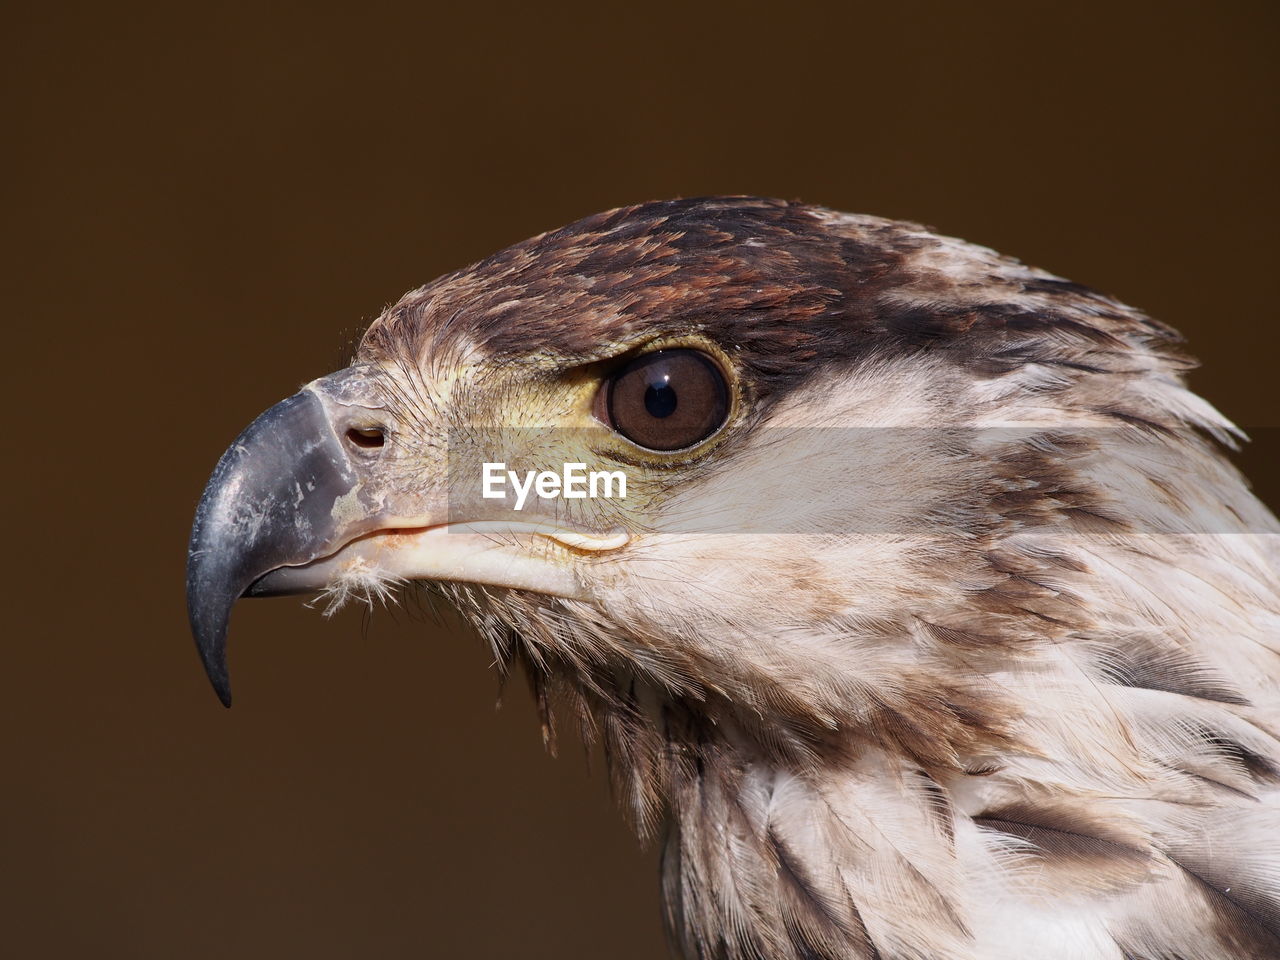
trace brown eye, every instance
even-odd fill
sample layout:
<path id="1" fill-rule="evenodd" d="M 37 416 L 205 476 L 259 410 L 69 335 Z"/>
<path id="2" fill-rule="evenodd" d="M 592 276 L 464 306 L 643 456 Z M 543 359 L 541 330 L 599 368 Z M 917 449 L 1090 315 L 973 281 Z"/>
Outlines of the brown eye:
<path id="1" fill-rule="evenodd" d="M 617 432 L 639 446 L 658 451 L 670 451 L 689 447 L 709 437 L 725 422 L 729 411 L 729 391 L 719 367 L 703 353 L 688 349 L 657 350 L 635 358 L 618 371 L 605 385 L 608 420 Z"/>

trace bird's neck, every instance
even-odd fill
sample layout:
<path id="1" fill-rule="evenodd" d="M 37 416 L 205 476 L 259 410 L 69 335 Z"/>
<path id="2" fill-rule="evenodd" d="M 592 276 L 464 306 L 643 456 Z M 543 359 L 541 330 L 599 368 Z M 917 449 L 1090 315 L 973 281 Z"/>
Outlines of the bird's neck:
<path id="1" fill-rule="evenodd" d="M 928 945 L 928 955 L 939 958 L 964 955 L 965 927 L 952 903 L 951 885 L 956 883 L 954 825 L 944 790 L 923 771 L 896 763 L 886 752 L 872 751 L 839 766 L 792 768 L 728 736 L 695 749 L 693 762 L 678 765 L 668 786 L 668 818 L 663 854 L 663 884 L 668 927 L 686 958 L 766 958 L 880 958 L 876 944 Z"/>

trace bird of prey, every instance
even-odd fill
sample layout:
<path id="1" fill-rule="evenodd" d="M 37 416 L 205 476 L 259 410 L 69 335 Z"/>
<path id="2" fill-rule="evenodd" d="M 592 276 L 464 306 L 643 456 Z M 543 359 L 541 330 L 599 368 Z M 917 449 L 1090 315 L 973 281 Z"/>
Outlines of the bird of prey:
<path id="1" fill-rule="evenodd" d="M 192 630 L 217 693 L 230 703 L 223 639 L 238 597 L 303 591 L 379 599 L 405 581 L 429 581 L 471 619 L 503 668 L 527 673 L 547 728 L 570 720 L 606 751 L 614 791 L 642 837 L 661 837 L 663 902 L 673 949 L 688 960 L 1211 960 L 1280 958 L 1280 526 L 1223 454 L 1239 431 L 1183 382 L 1191 363 L 1172 329 L 1101 293 L 917 225 L 762 198 L 719 197 L 647 203 L 606 212 L 518 244 L 409 293 L 370 324 L 350 367 L 317 380 L 254 420 L 220 460 L 197 510 L 187 568 Z M 625 476 L 625 495 L 591 496 L 556 474 L 568 465 Z M 520 510 L 506 493 L 536 476 L 539 485 Z"/>

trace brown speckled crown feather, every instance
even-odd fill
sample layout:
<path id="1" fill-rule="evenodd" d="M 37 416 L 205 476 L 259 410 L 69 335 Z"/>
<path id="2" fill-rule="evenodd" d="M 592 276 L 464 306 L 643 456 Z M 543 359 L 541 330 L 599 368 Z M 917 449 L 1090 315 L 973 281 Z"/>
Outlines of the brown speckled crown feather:
<path id="1" fill-rule="evenodd" d="M 743 197 L 671 200 L 615 209 L 524 241 L 406 295 L 370 327 L 359 350 L 365 360 L 403 351 L 415 356 L 428 345 L 461 333 L 498 359 L 545 351 L 570 359 L 594 357 L 601 344 L 698 329 L 736 353 L 763 398 L 774 395 L 813 375 L 817 366 L 848 363 L 878 351 L 941 353 L 983 375 L 996 375 L 1029 361 L 1092 368 L 1107 361 L 1081 359 L 1142 341 L 1181 363 L 1172 330 L 1087 288 L 1034 271 L 994 254 L 965 263 L 963 276 L 944 274 L 931 257 L 940 240 L 914 224 L 843 215 L 794 202 Z"/>

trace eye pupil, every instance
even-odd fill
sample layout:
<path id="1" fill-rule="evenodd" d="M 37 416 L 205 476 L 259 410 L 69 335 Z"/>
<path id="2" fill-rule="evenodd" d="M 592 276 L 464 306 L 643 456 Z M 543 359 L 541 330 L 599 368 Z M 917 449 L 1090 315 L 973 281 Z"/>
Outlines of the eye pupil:
<path id="1" fill-rule="evenodd" d="M 674 451 L 694 446 L 714 434 L 728 419 L 730 404 L 729 388 L 719 365 L 704 353 L 689 348 L 654 351 L 634 358 L 614 373 L 602 387 L 603 418 L 621 435 L 638 446 L 658 451 Z"/>
<path id="2" fill-rule="evenodd" d="M 678 398 L 676 391 L 667 383 L 648 385 L 644 398 L 645 409 L 654 417 L 662 419 L 671 415 L 677 410 Z"/>

